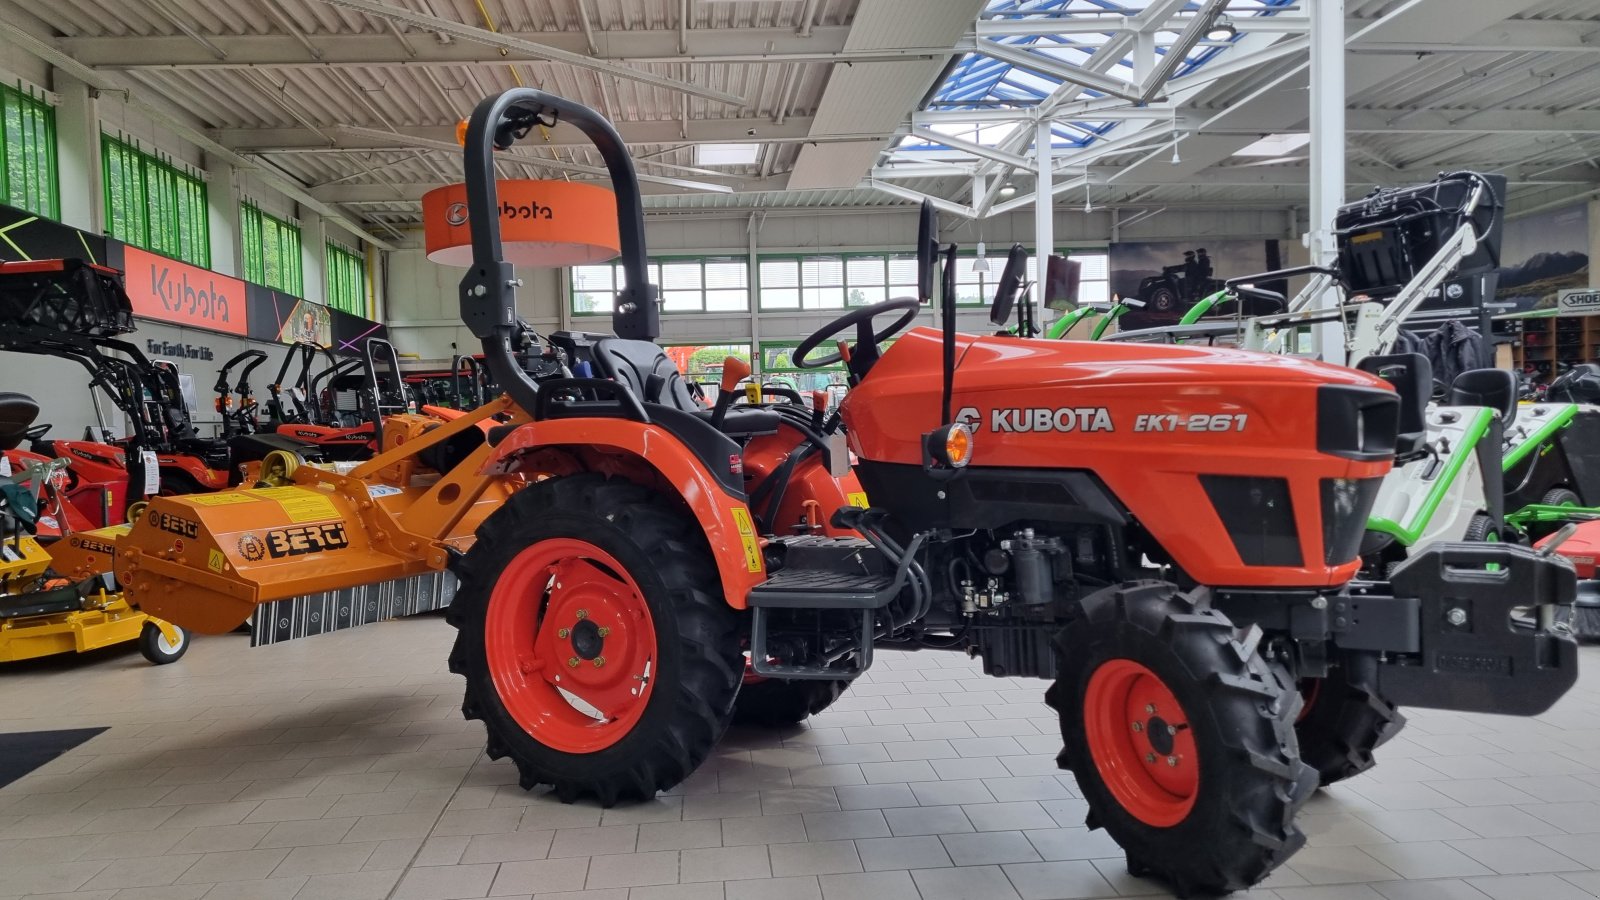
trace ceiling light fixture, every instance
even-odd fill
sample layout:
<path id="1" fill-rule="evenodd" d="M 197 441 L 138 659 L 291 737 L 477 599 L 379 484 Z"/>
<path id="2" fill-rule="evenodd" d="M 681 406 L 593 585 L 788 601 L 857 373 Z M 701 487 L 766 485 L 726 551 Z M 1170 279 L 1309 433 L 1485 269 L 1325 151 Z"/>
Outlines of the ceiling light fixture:
<path id="1" fill-rule="evenodd" d="M 971 271 L 975 273 L 986 274 L 990 272 L 990 266 L 986 259 L 986 249 L 984 241 L 979 241 L 976 246 L 976 258 L 972 264 Z"/>
<path id="2" fill-rule="evenodd" d="M 1215 18 L 1205 34 L 1205 38 L 1210 41 L 1230 41 L 1238 35 L 1238 31 L 1230 17 L 1222 13 Z"/>
<path id="3" fill-rule="evenodd" d="M 1093 213 L 1091 194 L 1091 184 L 1087 167 L 1086 165 L 1084 169 L 1085 203 L 1083 209 L 1084 213 Z"/>
<path id="4" fill-rule="evenodd" d="M 1179 137 L 1176 120 L 1176 109 L 1174 108 L 1172 112 L 1172 145 L 1173 153 L 1170 161 L 1172 165 L 1176 165 L 1180 164 L 1181 160 L 1178 147 Z"/>
<path id="5" fill-rule="evenodd" d="M 1002 200 L 1009 199 L 1018 192 L 1014 184 L 1010 182 L 1005 182 L 999 190 L 999 196 Z"/>

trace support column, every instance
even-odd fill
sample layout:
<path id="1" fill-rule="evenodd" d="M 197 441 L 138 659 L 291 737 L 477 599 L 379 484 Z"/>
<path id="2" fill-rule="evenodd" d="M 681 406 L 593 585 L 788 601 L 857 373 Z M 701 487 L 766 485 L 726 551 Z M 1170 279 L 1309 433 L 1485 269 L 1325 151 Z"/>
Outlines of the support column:
<path id="1" fill-rule="evenodd" d="M 1305 238 L 1311 264 L 1325 266 L 1334 264 L 1337 253 L 1333 235 L 1334 216 L 1345 195 L 1345 37 L 1344 0 L 1308 0 L 1311 16 L 1310 39 L 1310 141 L 1309 230 Z M 1336 322 L 1313 326 L 1313 349 L 1320 359 L 1337 364 L 1345 363 L 1343 326 Z M 1314 308 L 1327 308 L 1340 302 L 1337 291 L 1331 288 L 1311 301 Z"/>
<path id="2" fill-rule="evenodd" d="M 235 277 L 243 277 L 240 237 L 240 204 L 232 164 L 207 153 L 204 158 L 204 166 L 208 177 L 206 189 L 212 269 L 222 274 Z"/>
<path id="3" fill-rule="evenodd" d="M 1032 321 L 1043 327 L 1043 299 L 1048 273 L 1048 260 L 1054 246 L 1053 183 L 1053 137 L 1050 122 L 1042 117 L 1036 126 L 1035 148 L 1036 178 L 1034 207 L 1035 217 L 1035 253 L 1036 261 L 1035 286 L 1030 299 Z"/>
<path id="4" fill-rule="evenodd" d="M 103 174 L 100 160 L 98 115 L 93 90 L 84 82 L 59 69 L 52 69 L 53 92 L 59 96 L 59 105 L 55 108 L 60 215 L 64 224 L 95 234 L 103 234 Z"/>
<path id="5" fill-rule="evenodd" d="M 304 216 L 301 220 L 302 267 L 305 299 L 323 303 L 327 302 L 325 277 L 327 232 L 325 219 L 320 215 L 313 213 L 306 215 L 307 210 L 301 206 L 298 211 Z"/>

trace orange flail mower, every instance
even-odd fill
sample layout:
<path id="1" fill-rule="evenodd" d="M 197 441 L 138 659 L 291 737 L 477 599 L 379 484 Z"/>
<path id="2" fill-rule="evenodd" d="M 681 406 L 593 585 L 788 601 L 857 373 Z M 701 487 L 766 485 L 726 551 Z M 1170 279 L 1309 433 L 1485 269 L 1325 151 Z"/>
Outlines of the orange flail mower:
<path id="1" fill-rule="evenodd" d="M 1399 705 L 1534 715 L 1551 706 L 1576 679 L 1576 644 L 1553 622 L 1576 588 L 1568 562 L 1508 544 L 1437 544 L 1409 558 L 1384 582 L 1355 582 L 1360 540 L 1378 483 L 1393 461 L 1399 410 L 1394 391 L 1380 378 L 1316 362 L 1230 350 L 957 335 L 954 323 L 954 247 L 941 247 L 931 207 L 921 213 L 919 296 L 849 310 L 795 348 L 799 368 L 846 362 L 851 390 L 836 411 L 795 402 L 737 402 L 747 369 L 730 359 L 714 406 L 704 406 L 660 347 L 657 289 L 647 282 L 642 207 L 634 168 L 615 129 L 590 109 L 536 90 L 515 89 L 482 102 L 463 135 L 472 263 L 461 283 L 461 312 L 503 397 L 460 417 L 389 416 L 379 455 L 342 474 L 277 455 L 261 464 L 260 487 L 154 500 L 116 545 L 116 574 L 139 607 L 201 632 L 228 631 L 251 615 L 257 644 L 318 633 L 445 602 L 458 633 L 448 665 L 466 680 L 463 714 L 485 724 L 487 753 L 516 762 L 524 789 L 548 784 L 562 800 L 639 801 L 678 784 L 706 759 L 731 720 L 793 724 L 831 704 L 883 647 L 966 650 L 995 675 L 1052 679 L 1046 698 L 1062 721 L 1060 765 L 1074 773 L 1095 826 L 1124 846 L 1132 873 L 1166 878 L 1180 893 L 1223 892 L 1257 884 L 1306 841 L 1294 818 L 1316 788 L 1370 767 L 1373 749 L 1402 727 Z M 492 157 L 534 127 L 577 126 L 604 157 L 614 188 L 624 278 L 610 336 L 564 332 L 536 336 L 515 316 L 518 281 L 502 250 Z M 933 297 L 942 258 L 942 330 L 911 326 Z"/>

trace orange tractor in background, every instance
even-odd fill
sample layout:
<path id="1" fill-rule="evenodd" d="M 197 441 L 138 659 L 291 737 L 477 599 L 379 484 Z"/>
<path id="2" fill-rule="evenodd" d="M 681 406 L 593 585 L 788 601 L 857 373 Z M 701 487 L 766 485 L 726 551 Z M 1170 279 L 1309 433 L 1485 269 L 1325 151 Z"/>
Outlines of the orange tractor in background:
<path id="1" fill-rule="evenodd" d="M 466 680 L 463 714 L 486 725 L 488 754 L 516 762 L 525 789 L 548 784 L 562 800 L 639 801 L 676 785 L 703 763 L 735 714 L 794 722 L 826 705 L 870 665 L 877 646 L 967 650 L 992 674 L 1054 679 L 1045 697 L 1060 715 L 1064 747 L 1057 760 L 1077 777 L 1092 827 L 1105 827 L 1126 851 L 1130 872 L 1164 878 L 1181 893 L 1232 891 L 1257 883 L 1305 843 L 1295 815 L 1317 787 L 1372 765 L 1371 749 L 1401 726 L 1396 704 L 1529 715 L 1544 711 L 1575 682 L 1576 643 L 1554 622 L 1576 589 L 1571 565 L 1527 548 L 1501 544 L 1436 544 L 1402 563 L 1387 582 L 1355 582 L 1361 536 L 1377 485 L 1393 460 L 1399 402 L 1385 381 L 1345 368 L 1236 350 L 964 336 L 954 330 L 953 247 L 939 248 L 932 209 L 923 210 L 919 296 L 851 310 L 797 347 L 797 366 L 845 362 L 851 389 L 836 413 L 733 405 L 739 371 L 731 362 L 715 407 L 701 406 L 660 346 L 657 288 L 647 283 L 643 212 L 634 168 L 616 131 L 591 109 L 532 89 L 515 89 L 482 102 L 466 127 L 466 182 L 473 260 L 461 284 L 461 312 L 504 396 L 448 422 L 404 413 L 384 419 L 380 454 L 344 474 L 279 458 L 262 467 L 272 487 L 157 499 L 116 547 L 116 574 L 140 608 L 200 632 L 227 632 L 253 614 L 257 644 L 360 624 L 404 606 L 443 605 L 458 633 L 448 664 Z M 545 365 L 536 379 L 515 358 L 531 337 L 516 315 L 517 277 L 502 255 L 492 155 L 535 129 L 577 126 L 605 159 L 615 194 L 624 279 L 610 337 L 559 332 L 537 340 Z M 932 292 L 943 255 L 943 329 L 908 328 Z"/>

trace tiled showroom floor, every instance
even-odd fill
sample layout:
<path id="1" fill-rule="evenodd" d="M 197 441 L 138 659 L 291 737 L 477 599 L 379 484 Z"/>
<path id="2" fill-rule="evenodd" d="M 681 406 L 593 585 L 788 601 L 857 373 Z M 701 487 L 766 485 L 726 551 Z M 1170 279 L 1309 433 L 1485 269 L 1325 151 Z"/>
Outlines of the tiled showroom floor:
<path id="1" fill-rule="evenodd" d="M 177 665 L 153 669 L 130 649 L 0 668 L 0 732 L 107 726 L 111 729 L 0 792 L 0 898 L 398 900 L 531 896 L 571 900 L 1033 900 L 1163 894 L 1159 886 L 1127 877 L 1115 845 L 1086 829 L 1072 779 L 1053 768 L 1058 739 L 1038 681 L 986 679 L 963 655 L 881 652 L 876 667 L 833 710 L 790 732 L 733 731 L 716 758 L 676 791 L 648 805 L 609 809 L 560 803 L 517 788 L 511 767 L 482 757 L 482 727 L 459 716 L 461 682 L 443 667 L 452 632 L 440 618 L 422 617 L 252 651 L 243 635 L 200 639 Z M 1551 900 L 1600 895 L 1600 676 L 1592 669 L 1569 698 L 1537 721 L 1421 712 L 1381 754 L 1378 769 L 1314 798 L 1303 818 L 1311 843 L 1250 898 L 1338 900 Z M 1588 649 L 1584 662 L 1600 666 L 1600 649 Z"/>

